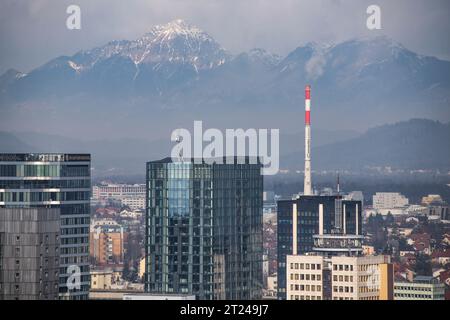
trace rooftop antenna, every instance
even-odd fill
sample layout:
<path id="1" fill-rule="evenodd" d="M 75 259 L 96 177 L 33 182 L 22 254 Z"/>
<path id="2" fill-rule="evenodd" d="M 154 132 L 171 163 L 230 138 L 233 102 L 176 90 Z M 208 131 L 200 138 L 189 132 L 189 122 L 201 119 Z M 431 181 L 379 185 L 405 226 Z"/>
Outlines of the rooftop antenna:
<path id="1" fill-rule="evenodd" d="M 339 196 L 340 192 L 340 180 L 339 171 L 337 174 L 337 193 Z"/>

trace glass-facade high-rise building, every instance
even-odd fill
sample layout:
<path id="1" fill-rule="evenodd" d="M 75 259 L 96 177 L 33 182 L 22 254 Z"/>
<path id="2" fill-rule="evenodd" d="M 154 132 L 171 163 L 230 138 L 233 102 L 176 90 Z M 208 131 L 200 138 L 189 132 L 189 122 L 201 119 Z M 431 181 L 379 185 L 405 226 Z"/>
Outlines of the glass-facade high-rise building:
<path id="1" fill-rule="evenodd" d="M 0 154 L 0 215 L 3 209 L 8 211 L 9 216 L 13 212 L 29 217 L 30 221 L 35 221 L 40 216 L 50 218 L 42 210 L 51 209 L 53 215 L 58 212 L 60 220 L 58 232 L 35 226 L 35 230 L 25 230 L 23 234 L 32 234 L 35 239 L 41 239 L 40 250 L 36 261 L 27 267 L 37 268 L 41 270 L 40 276 L 43 284 L 49 275 L 46 271 L 47 266 L 57 262 L 58 266 L 57 274 L 59 278 L 59 299 L 87 299 L 90 285 L 89 266 L 90 182 L 90 154 L 57 154 L 31 153 L 29 154 Z M 21 237 L 12 226 L 7 234 L 17 237 L 18 245 L 25 246 L 25 241 L 32 239 L 29 235 Z M 26 267 L 19 262 L 15 267 L 20 276 L 20 269 Z M 35 208 L 39 208 L 39 214 L 25 211 Z M 19 282 L 16 288 L 25 296 Z M 7 221 L 15 221 L 10 216 Z M 4 242 L 1 249 L 6 249 Z M 40 226 L 37 220 L 35 225 Z"/>
<path id="2" fill-rule="evenodd" d="M 243 164 L 209 164 L 204 161 L 197 163 L 192 159 L 174 162 L 169 157 L 163 160 L 147 162 L 147 201 L 146 266 L 145 291 L 153 293 L 195 294 L 198 299 L 261 299 L 262 281 L 262 196 L 263 180 L 260 163 L 251 164 L 248 157 Z"/>

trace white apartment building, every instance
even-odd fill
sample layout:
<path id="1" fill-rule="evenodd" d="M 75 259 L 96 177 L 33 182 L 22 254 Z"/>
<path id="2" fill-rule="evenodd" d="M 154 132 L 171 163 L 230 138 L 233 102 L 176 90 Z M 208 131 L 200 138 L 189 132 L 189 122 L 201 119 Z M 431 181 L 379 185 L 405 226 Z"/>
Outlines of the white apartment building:
<path id="1" fill-rule="evenodd" d="M 100 200 L 111 199 L 120 200 L 122 204 L 128 206 L 132 209 L 138 209 L 145 208 L 145 193 L 146 188 L 145 184 L 136 184 L 132 185 L 120 184 L 109 184 L 105 185 L 93 186 L 92 191 L 92 198 L 95 200 Z"/>
<path id="2" fill-rule="evenodd" d="M 389 256 L 359 256 L 355 257 L 341 256 L 326 257 L 318 255 L 287 255 L 287 300 L 387 300 L 393 298 L 393 274 L 392 267 Z"/>
<path id="3" fill-rule="evenodd" d="M 409 202 L 408 198 L 407 198 L 403 195 L 399 193 L 389 192 L 377 192 L 373 197 L 373 208 L 378 210 L 381 209 L 387 209 L 402 208 L 408 206 Z"/>

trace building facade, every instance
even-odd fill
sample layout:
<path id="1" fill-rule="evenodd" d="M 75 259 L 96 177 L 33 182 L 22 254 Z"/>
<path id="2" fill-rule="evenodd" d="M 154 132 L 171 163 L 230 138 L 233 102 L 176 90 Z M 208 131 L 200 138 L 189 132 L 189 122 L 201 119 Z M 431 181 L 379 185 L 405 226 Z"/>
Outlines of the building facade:
<path id="1" fill-rule="evenodd" d="M 429 276 L 416 276 L 412 282 L 394 282 L 394 300 L 445 300 L 445 284 L 440 282 L 438 278 L 434 278 Z"/>
<path id="2" fill-rule="evenodd" d="M 377 192 L 373 197 L 373 208 L 376 209 L 388 209 L 401 208 L 405 207 L 409 204 L 409 200 L 403 195 L 399 193 L 389 192 Z"/>
<path id="3" fill-rule="evenodd" d="M 98 185 L 92 187 L 92 198 L 95 200 L 103 200 L 112 199 L 121 201 L 122 205 L 128 206 L 132 209 L 141 209 L 145 208 L 146 190 L 146 186 L 142 184 L 126 185 L 128 184 L 109 184 L 105 185 Z"/>
<path id="4" fill-rule="evenodd" d="M 90 154 L 51 154 L 37 153 L 35 154 L 0 154 L 0 208 L 17 208 L 30 209 L 34 208 L 47 209 L 59 209 L 60 216 L 59 247 L 59 299 L 87 299 L 90 285 L 89 270 L 89 232 L 90 210 Z"/>
<path id="5" fill-rule="evenodd" d="M 91 225 L 90 236 L 90 254 L 93 264 L 98 265 L 108 265 L 123 264 L 124 260 L 124 246 L 125 234 L 122 226 L 116 222 L 112 224 L 99 224 Z"/>
<path id="6" fill-rule="evenodd" d="M 250 164 L 248 157 L 243 164 L 208 164 L 203 161 L 198 164 L 191 159 L 172 163 L 170 157 L 162 160 L 147 163 L 147 215 L 146 254 L 147 258 L 145 284 L 146 293 L 193 294 L 199 299 L 261 299 L 263 282 L 262 271 L 262 193 L 263 181 L 260 164 Z"/>
<path id="7" fill-rule="evenodd" d="M 333 256 L 329 257 L 320 255 L 291 255 L 287 256 L 287 300 L 393 300 L 393 270 L 389 256 Z"/>
<path id="8" fill-rule="evenodd" d="M 315 241 L 314 236 L 320 234 L 320 229 L 323 234 L 330 234 L 335 230 L 348 234 L 361 234 L 362 227 L 361 218 L 362 205 L 361 201 L 345 200 L 339 195 L 333 195 L 331 196 L 300 196 L 291 200 L 278 200 L 277 230 L 277 254 L 278 266 L 277 270 L 278 282 L 278 299 L 286 299 L 286 257 L 289 255 L 301 255 L 313 251 Z"/>
<path id="9" fill-rule="evenodd" d="M 60 232 L 60 211 L 56 208 L 51 209 L 43 208 L 0 208 L 0 300 L 54 300 L 59 298 L 59 278 L 60 242 L 59 238 Z"/>

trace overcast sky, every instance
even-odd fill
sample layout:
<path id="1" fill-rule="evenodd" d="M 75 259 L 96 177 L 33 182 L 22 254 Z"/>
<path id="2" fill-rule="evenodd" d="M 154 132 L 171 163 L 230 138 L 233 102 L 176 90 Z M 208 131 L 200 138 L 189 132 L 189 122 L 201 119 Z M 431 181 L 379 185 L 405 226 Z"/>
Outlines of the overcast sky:
<path id="1" fill-rule="evenodd" d="M 0 0 L 0 74 L 11 67 L 26 72 L 59 55 L 71 55 L 82 49 L 89 49 L 112 40 L 123 39 L 135 39 L 148 31 L 153 25 L 166 23 L 179 17 L 205 30 L 227 49 L 236 53 L 256 47 L 261 47 L 282 55 L 298 46 L 310 41 L 334 43 L 351 38 L 383 34 L 388 36 L 417 52 L 450 60 L 450 1 L 445 0 L 242 0 L 55 0 Z M 370 31 L 366 28 L 366 8 L 374 3 L 381 7 L 382 30 Z M 69 4 L 78 4 L 81 8 L 81 30 L 68 30 L 65 23 L 67 18 L 66 9 Z"/>

